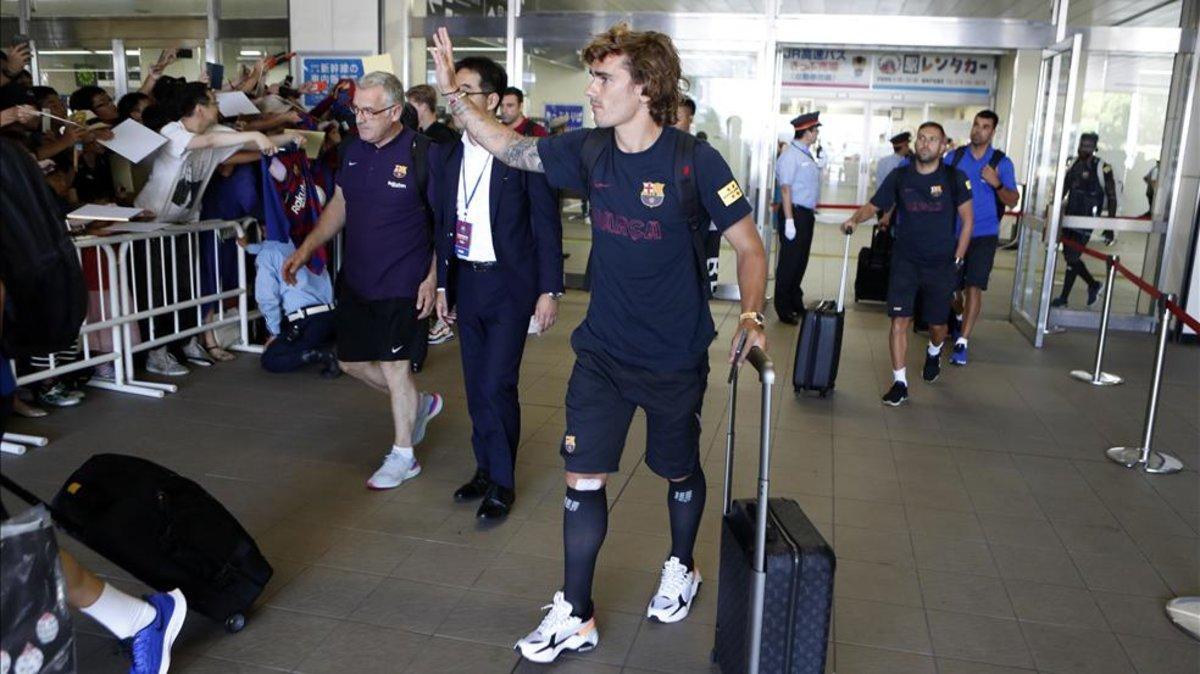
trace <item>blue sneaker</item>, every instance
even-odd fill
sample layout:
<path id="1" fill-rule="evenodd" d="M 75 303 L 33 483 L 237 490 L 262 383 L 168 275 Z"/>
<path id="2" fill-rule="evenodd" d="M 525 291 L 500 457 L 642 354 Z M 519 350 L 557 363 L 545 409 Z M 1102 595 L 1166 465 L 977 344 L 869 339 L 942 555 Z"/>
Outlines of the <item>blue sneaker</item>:
<path id="1" fill-rule="evenodd" d="M 152 622 L 133 636 L 131 646 L 133 664 L 129 674 L 166 674 L 170 665 L 170 650 L 183 625 L 187 611 L 187 603 L 181 591 L 177 589 L 167 593 L 158 593 L 144 597 L 156 609 L 156 616 Z"/>
<path id="2" fill-rule="evenodd" d="M 968 362 L 968 345 L 959 343 L 955 345 L 949 360 L 953 364 L 959 366 L 966 366 Z"/>

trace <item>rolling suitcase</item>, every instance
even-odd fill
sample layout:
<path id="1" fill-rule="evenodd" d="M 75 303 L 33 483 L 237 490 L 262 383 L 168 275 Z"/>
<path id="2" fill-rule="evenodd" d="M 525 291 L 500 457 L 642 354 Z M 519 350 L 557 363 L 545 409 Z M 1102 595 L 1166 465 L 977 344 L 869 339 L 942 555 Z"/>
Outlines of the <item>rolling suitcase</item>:
<path id="1" fill-rule="evenodd" d="M 828 300 L 818 301 L 804 314 L 795 355 L 793 384 L 796 392 L 807 391 L 818 391 L 823 398 L 834 388 L 838 369 L 844 325 L 844 298 L 847 279 L 850 244 L 850 236 L 846 234 L 840 285 L 836 302 Z"/>
<path id="2" fill-rule="evenodd" d="M 762 424 L 757 499 L 731 500 L 736 409 L 736 369 L 732 372 L 727 437 L 716 634 L 714 641 L 713 659 L 725 674 L 750 673 L 823 674 L 826 660 L 836 561 L 833 551 L 794 500 L 769 497 L 770 437 L 770 402 L 775 370 L 761 350 L 754 348 L 748 358 L 758 371 L 762 382 Z"/>
<path id="3" fill-rule="evenodd" d="M 892 243 L 891 233 L 877 226 L 873 228 L 871 245 L 860 249 L 857 261 L 857 269 L 854 285 L 854 302 L 866 300 L 885 302 L 887 297 Z"/>
<path id="4" fill-rule="evenodd" d="M 98 454 L 89 459 L 69 477 L 49 506 L 55 523 L 81 542 L 159 592 L 179 588 L 187 599 L 189 608 L 223 624 L 230 633 L 240 631 L 245 625 L 245 613 L 272 578 L 273 570 L 254 541 L 232 514 L 198 484 L 150 461 L 136 457 L 114 454 Z M 40 500 L 4 477 L 3 485 L 32 504 Z"/>

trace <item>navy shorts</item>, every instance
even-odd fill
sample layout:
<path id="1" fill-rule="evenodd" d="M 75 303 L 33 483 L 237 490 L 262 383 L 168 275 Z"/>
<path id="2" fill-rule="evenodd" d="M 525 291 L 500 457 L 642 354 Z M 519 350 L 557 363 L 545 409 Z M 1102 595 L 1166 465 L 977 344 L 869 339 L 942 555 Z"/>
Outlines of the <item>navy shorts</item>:
<path id="1" fill-rule="evenodd" d="M 566 396 L 566 429 L 561 449 L 567 471 L 577 473 L 612 473 L 618 470 L 630 423 L 636 408 L 642 407 L 647 417 L 646 448 L 646 464 L 655 474 L 668 479 L 684 478 L 694 472 L 699 465 L 700 413 L 709 371 L 707 360 L 693 369 L 659 372 L 625 364 L 598 350 L 578 349 Z"/>
<path id="2" fill-rule="evenodd" d="M 922 312 L 924 316 L 949 316 L 953 294 L 957 286 L 957 272 L 953 259 L 942 262 L 927 262 L 916 260 L 902 254 L 894 253 L 891 262 L 887 299 L 889 317 L 913 317 L 917 293 L 921 294 Z M 944 324 L 944 320 L 931 324 Z"/>
<path id="3" fill-rule="evenodd" d="M 964 272 L 961 287 L 976 287 L 986 292 L 988 286 L 988 281 L 993 267 L 994 259 L 998 244 L 998 235 L 971 238 L 964 262 Z"/>

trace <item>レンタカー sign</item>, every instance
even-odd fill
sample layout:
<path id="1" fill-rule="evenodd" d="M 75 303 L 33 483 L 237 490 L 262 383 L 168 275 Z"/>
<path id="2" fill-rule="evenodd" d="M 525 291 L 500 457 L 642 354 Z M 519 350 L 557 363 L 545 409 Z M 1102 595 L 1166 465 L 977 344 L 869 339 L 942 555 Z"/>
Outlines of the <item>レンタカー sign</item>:
<path id="1" fill-rule="evenodd" d="M 954 93 L 986 96 L 994 91 L 996 79 L 996 57 L 974 54 L 902 52 L 894 53 L 874 53 L 822 48 L 791 48 L 783 51 L 783 87 L 794 87 L 869 89 L 879 91 L 915 91 L 937 93 Z"/>

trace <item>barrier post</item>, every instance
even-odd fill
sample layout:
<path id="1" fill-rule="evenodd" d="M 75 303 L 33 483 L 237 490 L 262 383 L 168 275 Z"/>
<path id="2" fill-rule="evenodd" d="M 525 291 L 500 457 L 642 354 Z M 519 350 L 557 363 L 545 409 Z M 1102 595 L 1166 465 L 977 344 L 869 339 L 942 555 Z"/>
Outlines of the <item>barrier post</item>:
<path id="1" fill-rule="evenodd" d="M 1099 328 L 1094 366 L 1093 371 L 1074 370 L 1069 374 L 1075 378 L 1095 386 L 1111 386 L 1123 383 L 1123 377 L 1102 371 L 1102 366 L 1110 315 L 1117 263 L 1119 263 L 1119 256 L 1111 255 L 1106 259 L 1107 269 L 1101 320 Z"/>
<path id="2" fill-rule="evenodd" d="M 1176 302 L 1176 295 L 1170 294 L 1160 298 L 1160 322 L 1158 328 L 1158 339 L 1151 385 L 1144 424 L 1142 443 L 1140 447 L 1113 447 L 1107 450 L 1106 454 L 1109 459 L 1130 468 L 1140 467 L 1147 474 L 1166 474 L 1180 472 L 1183 467 L 1182 462 L 1173 456 L 1151 449 L 1159 399 L 1169 325 L 1170 313 L 1167 304 Z"/>

